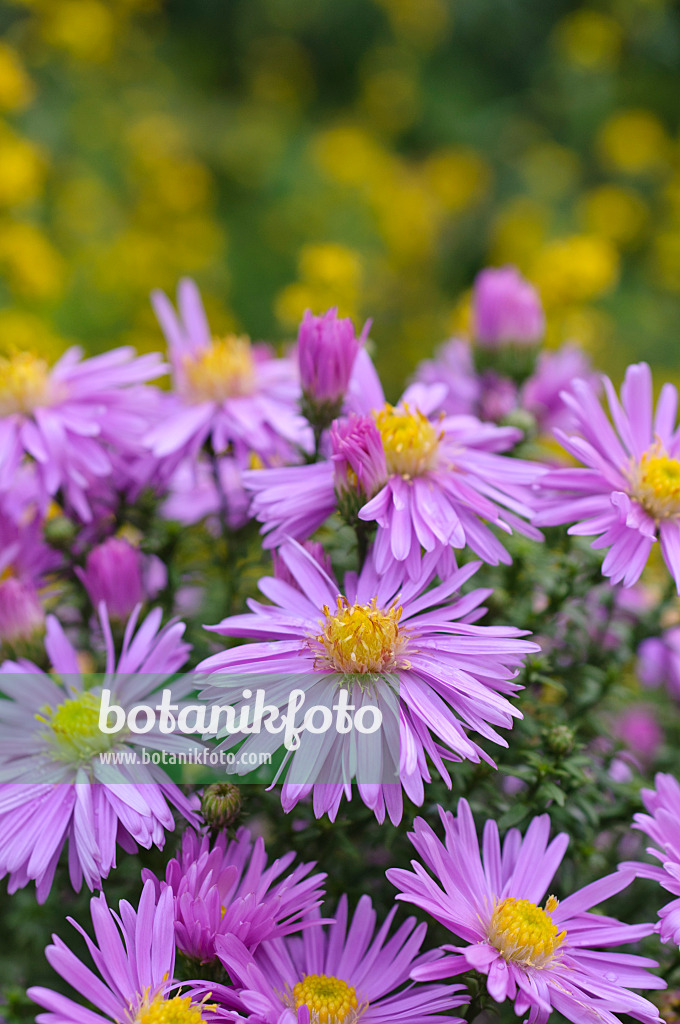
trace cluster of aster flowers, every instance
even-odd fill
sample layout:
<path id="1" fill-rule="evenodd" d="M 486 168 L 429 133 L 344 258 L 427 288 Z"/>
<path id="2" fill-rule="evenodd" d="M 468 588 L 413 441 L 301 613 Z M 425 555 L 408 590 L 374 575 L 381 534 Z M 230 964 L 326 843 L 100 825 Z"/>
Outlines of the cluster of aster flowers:
<path id="1" fill-rule="evenodd" d="M 634 783 L 655 761 L 680 692 L 680 445 L 676 388 L 664 383 L 654 409 L 651 372 L 644 362 L 627 368 L 620 396 L 575 344 L 542 349 L 546 321 L 536 290 L 512 267 L 482 270 L 473 287 L 470 337 L 453 338 L 419 367 L 400 398 L 386 397 L 372 358 L 369 321 L 359 331 L 335 309 L 304 315 L 296 341 L 282 352 L 238 334 L 213 335 L 195 283 L 181 281 L 176 306 L 161 292 L 151 297 L 168 353 L 139 356 L 127 348 L 88 358 L 72 348 L 53 367 L 23 351 L 0 357 L 0 873 L 10 893 L 33 884 L 40 904 L 56 889 L 107 889 L 121 858 L 167 848 L 163 869 L 143 867 L 141 897 L 114 910 L 103 891 L 91 900 L 93 937 L 77 920 L 95 971 L 56 936 L 46 955 L 54 969 L 90 1006 L 47 988 L 30 989 L 46 1024 L 196 1024 L 202 1021 L 303 1024 L 470 1021 L 493 1002 L 508 1003 L 531 1024 L 543 1024 L 553 1010 L 572 1021 L 615 1024 L 620 1013 L 651 1024 L 660 1014 L 638 991 L 665 987 L 651 956 L 656 939 L 679 948 L 680 788 L 672 761 L 641 796 L 648 814 L 635 813 Z M 378 836 L 405 823 L 418 858 L 407 871 L 403 852 L 373 854 L 399 893 L 392 907 L 373 883 L 349 894 L 309 863 L 305 836 L 331 838 L 348 820 Z M 622 923 L 599 906 L 630 891 L 635 874 L 650 891 L 674 895 L 655 923 Z M 189 769 L 208 755 L 255 791 L 253 833 L 238 824 L 244 793 Z M 565 817 L 580 834 L 577 850 L 608 848 L 581 889 L 561 866 L 570 842 Z M 641 687 L 667 703 L 668 723 L 629 699 L 606 706 L 607 739 L 594 716 L 610 694 Z M 254 692 L 265 692 L 269 725 L 290 715 L 292 695 L 319 715 L 294 728 L 255 728 Z M 597 786 L 619 831 L 593 836 L 590 796 Z M 376 728 L 327 727 L 351 711 Z M 651 836 L 658 865 L 643 861 L 639 832 Z M 419 917 L 392 923 L 400 901 L 413 904 Z M 426 917 L 435 920 L 436 948 L 425 948 Z M 480 843 L 470 805 L 487 812 Z M 250 775 L 260 762 L 273 766 L 270 776 Z M 231 718 L 241 729 L 205 727 Z"/>

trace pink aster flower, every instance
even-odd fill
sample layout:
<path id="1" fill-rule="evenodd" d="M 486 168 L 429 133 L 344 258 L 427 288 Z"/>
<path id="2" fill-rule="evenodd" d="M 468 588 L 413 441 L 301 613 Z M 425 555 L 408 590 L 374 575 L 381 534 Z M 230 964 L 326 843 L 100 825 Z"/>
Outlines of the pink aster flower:
<path id="1" fill-rule="evenodd" d="M 204 456 L 194 459 L 186 458 L 181 461 L 169 479 L 166 498 L 161 507 L 161 514 L 164 518 L 178 521 L 186 525 L 192 525 L 206 519 L 214 533 L 219 533 L 222 515 L 230 530 L 239 530 L 249 521 L 250 497 L 244 490 L 241 470 L 235 458 L 228 456 L 219 457 L 213 467 Z M 219 480 L 219 490 L 216 481 L 216 473 Z"/>
<path id="2" fill-rule="evenodd" d="M 545 331 L 545 319 L 539 295 L 535 288 L 512 265 L 500 268 L 488 268 L 478 273 L 473 290 L 473 336 L 477 344 L 486 348 L 494 348 L 507 344 L 535 345 L 542 339 Z"/>
<path id="3" fill-rule="evenodd" d="M 59 567 L 61 556 L 43 541 L 41 520 L 36 516 L 21 524 L 16 522 L 0 509 L 0 649 L 4 643 L 11 646 L 18 642 L 29 641 L 44 630 L 45 616 L 39 592 L 45 586 L 47 574 Z"/>
<path id="4" fill-rule="evenodd" d="M 402 816 L 402 788 L 415 803 L 423 803 L 423 782 L 430 779 L 426 756 L 449 785 L 445 761 L 490 759 L 468 734 L 471 730 L 496 743 L 507 745 L 496 728 L 510 728 L 520 714 L 508 699 L 521 688 L 512 680 L 527 653 L 539 649 L 514 628 L 473 625 L 485 610 L 479 606 L 490 590 L 477 590 L 461 598 L 454 595 L 473 575 L 480 563 L 469 564 L 426 593 L 437 574 L 437 556 L 425 556 L 418 578 L 404 582 L 399 564 L 393 561 L 387 572 L 379 573 L 370 555 L 359 576 L 347 574 L 343 588 L 296 543 L 283 546 L 278 553 L 298 583 L 296 588 L 276 577 L 260 580 L 260 589 L 271 604 L 250 603 L 251 613 L 226 618 L 213 631 L 260 641 L 225 650 L 202 662 L 197 671 L 215 674 L 203 695 L 220 706 L 245 704 L 241 691 L 253 677 L 267 678 L 266 704 L 285 708 L 293 685 L 306 692 L 307 706 L 322 705 L 332 708 L 343 688 L 354 706 L 377 706 L 384 715 L 380 735 L 330 731 L 320 735 L 304 730 L 289 763 L 281 799 L 286 812 L 313 791 L 315 814 L 336 816 L 343 794 L 351 800 L 351 778 L 356 777 L 360 797 L 382 822 L 386 811 L 395 824 Z M 247 736 L 241 752 L 280 748 L 284 737 L 262 731 Z"/>
<path id="5" fill-rule="evenodd" d="M 53 674 L 48 674 L 27 660 L 5 661 L 0 668 L 0 722 L 0 878 L 8 874 L 10 893 L 34 880 L 40 903 L 48 895 L 61 851 L 68 839 L 70 879 L 74 888 L 79 889 L 83 878 L 90 889 L 98 887 L 116 863 L 116 842 L 127 851 L 164 845 L 165 831 L 175 829 L 171 805 L 190 821 L 197 821 L 190 802 L 158 765 L 107 763 L 100 755 L 115 751 L 135 751 L 135 744 L 152 749 L 192 750 L 197 746 L 187 737 L 162 736 L 157 725 L 141 736 L 124 731 L 107 735 L 99 729 L 101 688 L 111 690 L 111 703 L 127 710 L 145 700 L 186 662 L 190 647 L 182 641 L 185 625 L 173 622 L 161 628 L 161 609 L 154 609 L 137 629 L 138 607 L 128 623 L 117 659 L 105 606 L 99 608 L 106 649 L 106 670 L 98 685 L 90 685 L 80 670 L 77 653 L 54 616 L 48 616 L 45 649 Z M 169 688 L 175 698 L 184 695 L 182 683 Z"/>
<path id="6" fill-rule="evenodd" d="M 80 349 L 72 348 L 50 369 L 45 361 L 28 353 L 22 353 L 10 359 L 0 358 L 0 496 L 12 490 L 18 473 L 27 465 L 31 467 L 32 500 L 44 515 L 51 498 L 60 493 L 63 501 L 84 522 L 92 519 L 88 490 L 112 474 L 114 454 L 141 450 L 141 433 L 149 424 L 144 410 L 148 400 L 155 402 L 153 390 L 139 386 L 161 374 L 165 369 L 157 354 L 136 357 L 133 349 L 121 348 L 84 360 Z"/>
<path id="7" fill-rule="evenodd" d="M 367 418 L 334 425 L 331 431 L 332 456 L 326 463 L 245 474 L 244 485 L 254 492 L 252 510 L 269 536 L 264 544 L 280 543 L 286 536 L 301 540 L 315 530 L 336 507 L 345 512 L 345 497 L 353 489 L 356 495 L 348 510 L 362 522 L 378 524 L 375 546 L 377 569 L 383 573 L 394 559 L 404 563 L 410 575 L 418 575 L 422 549 L 445 556 L 466 545 L 488 564 L 509 563 L 512 559 L 487 522 L 510 534 L 514 529 L 538 541 L 542 535 L 524 520 L 532 517 L 530 486 L 545 471 L 535 463 L 502 455 L 522 437 L 521 431 L 480 421 L 467 415 L 430 419 L 427 413 L 441 401 L 443 388 L 413 384 L 397 407 L 386 404 Z M 305 502 L 298 501 L 301 490 L 306 494 Z"/>
<path id="8" fill-rule="evenodd" d="M 516 1014 L 525 1015 L 529 1024 L 544 1024 L 553 1009 L 576 1024 L 619 1024 L 618 1013 L 626 1013 L 645 1023 L 659 1022 L 657 1007 L 629 989 L 665 988 L 664 982 L 647 971 L 657 963 L 642 957 L 590 948 L 627 944 L 650 934 L 653 926 L 645 924 L 630 926 L 604 915 L 587 912 L 627 886 L 634 877 L 633 871 L 620 871 L 592 883 L 561 900 L 546 894 L 567 847 L 569 837 L 562 833 L 549 842 L 550 822 L 547 814 L 533 819 L 523 839 L 518 829 L 509 830 L 501 847 L 496 822 L 486 821 L 481 853 L 469 804 L 460 799 L 456 816 L 439 808 L 446 841 L 442 843 L 427 822 L 416 818 L 411 840 L 425 866 L 413 860 L 413 871 L 391 868 L 387 877 L 400 891 L 396 898 L 419 906 L 452 932 L 464 944 L 442 947 L 452 954 L 412 972 L 418 980 L 442 979 L 473 969 L 487 976 L 487 990 L 495 1001 L 514 1000 Z"/>
<path id="9" fill-rule="evenodd" d="M 175 393 L 169 397 L 166 413 L 147 438 L 156 457 L 188 454 L 195 456 L 208 441 L 216 455 L 232 452 L 241 466 L 246 467 L 253 452 L 266 462 L 280 456 L 292 457 L 298 448 L 308 448 L 312 442 L 309 427 L 299 411 L 300 385 L 294 360 L 287 358 L 275 358 L 267 345 L 252 345 L 247 338 L 232 335 L 213 339 L 197 287 L 192 280 L 182 279 L 178 289 L 178 314 L 163 292 L 153 292 L 152 299 L 155 311 L 167 340 Z"/>
<path id="10" fill-rule="evenodd" d="M 300 864 L 287 873 L 296 856 L 292 851 L 268 866 L 264 843 L 260 836 L 253 843 L 248 829 L 240 828 L 234 840 L 228 841 L 223 831 L 214 842 L 189 830 L 184 833 L 181 852 L 168 863 L 164 881 L 159 881 L 145 868 L 143 878 L 152 878 L 158 893 L 171 888 L 174 897 L 176 946 L 183 955 L 202 964 L 215 960 L 215 945 L 220 936 L 233 935 L 252 953 L 263 940 L 290 934 L 310 924 L 303 917 L 320 903 L 323 893 L 319 886 L 325 878 L 325 874 L 310 875 L 314 864 Z"/>
<path id="11" fill-rule="evenodd" d="M 366 1024 L 463 1024 L 460 1018 L 448 1015 L 449 1011 L 468 1002 L 463 985 L 415 985 L 409 982 L 410 971 L 437 958 L 437 952 L 419 953 L 426 935 L 426 924 L 416 925 L 415 918 L 409 918 L 390 936 L 395 910 L 391 911 L 376 933 L 376 915 L 368 896 L 362 896 L 349 925 L 347 899 L 343 896 L 339 902 L 334 921 L 327 929 L 319 926 L 319 911 L 310 918 L 317 926 L 305 930 L 302 936 L 265 942 L 254 956 L 234 935 L 225 935 L 216 940 L 218 956 L 235 983 L 244 1008 L 241 1018 L 252 1024 L 355 1024 L 359 1019 Z"/>
<path id="12" fill-rule="evenodd" d="M 646 638 L 640 645 L 637 652 L 638 661 L 637 674 L 642 684 L 651 689 L 662 684 L 676 700 L 680 700 L 680 626 L 674 626 L 664 631 L 660 637 Z"/>
<path id="13" fill-rule="evenodd" d="M 539 480 L 544 502 L 534 522 L 544 526 L 572 523 L 568 533 L 597 537 L 591 547 L 608 550 L 601 571 L 614 582 L 630 587 L 639 579 L 654 544 L 658 538 L 664 559 L 680 593 L 680 430 L 676 427 L 677 389 L 669 383 L 664 385 L 654 414 L 653 410 L 651 373 L 648 365 L 640 362 L 627 368 L 619 400 L 609 378 L 603 378 L 613 425 L 607 418 L 592 388 L 584 381 L 573 382 L 573 393 L 562 396 L 575 415 L 581 437 L 556 430 L 555 435 L 568 453 L 584 465 L 580 468 L 553 469 Z"/>
<path id="14" fill-rule="evenodd" d="M 600 388 L 599 377 L 594 373 L 589 359 L 582 349 L 573 344 L 567 344 L 555 351 L 544 351 L 539 354 L 535 370 L 522 387 L 519 400 L 520 406 L 534 416 L 539 432 L 550 433 L 556 428 L 568 429 L 575 424 L 570 406 L 565 402 L 565 393 L 571 393 L 573 384 L 576 379 L 584 379 L 597 394 Z"/>
<path id="15" fill-rule="evenodd" d="M 28 990 L 29 997 L 47 1011 L 36 1016 L 38 1024 L 161 1024 L 172 1020 L 176 1024 L 208 1024 L 217 1017 L 218 999 L 221 1009 L 240 1006 L 232 991 L 223 986 L 212 986 L 212 1004 L 198 998 L 190 982 L 180 990 L 180 983 L 174 979 L 175 949 L 173 934 L 173 903 L 171 890 L 166 891 L 156 900 L 153 883 L 146 882 L 137 909 L 125 900 L 120 901 L 118 914 L 110 909 L 104 893 L 92 899 L 90 904 L 94 939 L 72 918 L 67 919 L 83 938 L 97 973 L 79 959 L 59 937 L 53 935 L 53 944 L 47 947 L 46 957 L 55 971 L 89 1006 L 48 988 L 34 987 Z"/>
<path id="16" fill-rule="evenodd" d="M 659 772 L 655 777 L 655 789 L 642 789 L 641 795 L 647 814 L 639 813 L 634 816 L 634 828 L 639 829 L 652 839 L 656 847 L 648 847 L 647 852 L 660 861 L 660 865 L 632 862 L 627 862 L 619 866 L 621 870 L 635 870 L 640 877 L 653 879 L 664 889 L 676 897 L 659 911 L 660 922 L 658 928 L 662 942 L 673 942 L 680 947 L 680 785 L 674 776 Z"/>

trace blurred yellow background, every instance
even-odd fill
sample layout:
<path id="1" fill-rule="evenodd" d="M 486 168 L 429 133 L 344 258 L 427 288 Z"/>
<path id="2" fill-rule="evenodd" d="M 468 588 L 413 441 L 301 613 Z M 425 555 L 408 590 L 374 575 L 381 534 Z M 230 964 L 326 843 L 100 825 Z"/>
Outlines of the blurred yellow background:
<path id="1" fill-rule="evenodd" d="M 338 305 L 342 314 L 373 319 L 379 366 L 392 393 L 420 358 L 466 322 L 466 290 L 483 264 L 514 262 L 540 289 L 548 314 L 550 344 L 579 338 L 600 365 L 617 375 L 625 362 L 645 357 L 674 378 L 680 306 L 680 8 L 663 0 L 604 0 L 587 4 L 515 0 L 16 0 L 0 6 L 0 352 L 28 348 L 53 356 L 74 340 L 93 352 L 124 342 L 149 351 L 162 345 L 147 298 L 153 286 L 173 291 L 180 275 L 192 275 L 201 285 L 216 332 L 232 329 L 279 341 L 294 336 L 302 311 Z"/>

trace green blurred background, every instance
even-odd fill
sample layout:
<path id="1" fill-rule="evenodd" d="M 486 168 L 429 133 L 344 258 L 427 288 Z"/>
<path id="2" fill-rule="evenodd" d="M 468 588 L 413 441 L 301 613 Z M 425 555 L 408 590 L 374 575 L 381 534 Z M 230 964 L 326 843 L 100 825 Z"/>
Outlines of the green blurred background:
<path id="1" fill-rule="evenodd" d="M 0 351 L 28 347 L 51 356 L 76 339 L 93 352 L 126 341 L 148 351 L 161 343 L 147 300 L 152 286 L 173 290 L 180 275 L 192 274 L 204 291 L 214 327 L 279 340 L 290 338 L 305 307 L 320 311 L 333 304 L 358 319 L 373 316 L 379 361 L 389 392 L 395 392 L 416 361 L 466 322 L 466 288 L 484 263 L 514 262 L 539 286 L 549 314 L 549 344 L 578 337 L 601 365 L 617 374 L 626 360 L 645 357 L 674 376 L 680 305 L 680 6 L 663 0 L 604 0 L 585 3 L 531 0 L 17 0 L 0 4 Z"/>

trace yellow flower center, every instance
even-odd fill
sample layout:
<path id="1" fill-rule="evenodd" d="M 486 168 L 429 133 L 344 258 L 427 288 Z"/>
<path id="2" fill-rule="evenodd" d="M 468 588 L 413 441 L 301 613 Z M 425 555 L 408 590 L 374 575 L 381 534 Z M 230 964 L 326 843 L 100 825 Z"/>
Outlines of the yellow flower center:
<path id="1" fill-rule="evenodd" d="M 493 912 L 488 930 L 489 941 L 501 954 L 506 960 L 525 966 L 540 968 L 546 967 L 551 961 L 566 936 L 566 930 L 559 933 L 550 916 L 559 905 L 554 896 L 549 896 L 544 909 L 527 900 L 508 897 L 497 903 Z"/>
<path id="2" fill-rule="evenodd" d="M 680 514 L 680 461 L 666 455 L 659 441 L 642 455 L 638 463 L 631 468 L 630 475 L 633 496 L 655 520 L 666 519 Z"/>
<path id="3" fill-rule="evenodd" d="M 189 400 L 195 403 L 207 401 L 222 401 L 231 397 L 246 395 L 252 392 L 255 378 L 255 369 L 249 338 L 230 335 L 221 339 L 215 339 L 210 345 L 195 356 L 184 355 L 182 362 L 186 394 Z"/>
<path id="4" fill-rule="evenodd" d="M 38 720 L 49 725 L 52 731 L 51 739 L 59 760 L 78 761 L 89 760 L 94 756 L 111 748 L 114 742 L 120 738 L 120 734 L 105 734 L 99 728 L 100 698 L 93 693 L 84 692 L 78 696 L 66 700 L 54 710 L 48 706 L 42 709 L 42 713 L 35 716 Z"/>
<path id="5" fill-rule="evenodd" d="M 357 674 L 386 672 L 395 668 L 399 665 L 399 657 L 407 643 L 406 635 L 398 626 L 402 611 L 401 606 L 394 606 L 385 612 L 377 607 L 375 597 L 369 605 L 354 604 L 350 606 L 344 598 L 338 596 L 336 608 L 333 612 L 326 605 L 323 610 L 326 618 L 323 630 L 315 638 L 324 650 L 314 667 L 330 667 L 337 671 Z M 402 661 L 402 668 L 408 664 Z"/>
<path id="6" fill-rule="evenodd" d="M 424 474 L 434 466 L 441 435 L 423 414 L 417 411 L 411 412 L 407 406 L 397 409 L 387 403 L 383 409 L 374 414 L 377 427 L 382 439 L 388 472 L 408 478 Z"/>
<path id="7" fill-rule="evenodd" d="M 135 1017 L 135 1024 L 203 1024 L 202 1009 L 214 1010 L 214 1004 L 192 1004 L 191 996 L 178 996 L 168 999 L 158 995 L 153 1001 L 144 1003 Z"/>
<path id="8" fill-rule="evenodd" d="M 27 352 L 22 352 L 11 358 L 0 357 L 0 415 L 4 416 L 16 413 L 31 413 L 36 407 L 47 405 L 50 400 L 49 368 L 45 361 Z"/>
<path id="9" fill-rule="evenodd" d="M 296 1009 L 304 1005 L 308 1007 L 313 1024 L 342 1024 L 356 1019 L 358 1003 L 355 990 L 344 981 L 328 975 L 309 975 L 293 987 L 293 997 Z"/>

